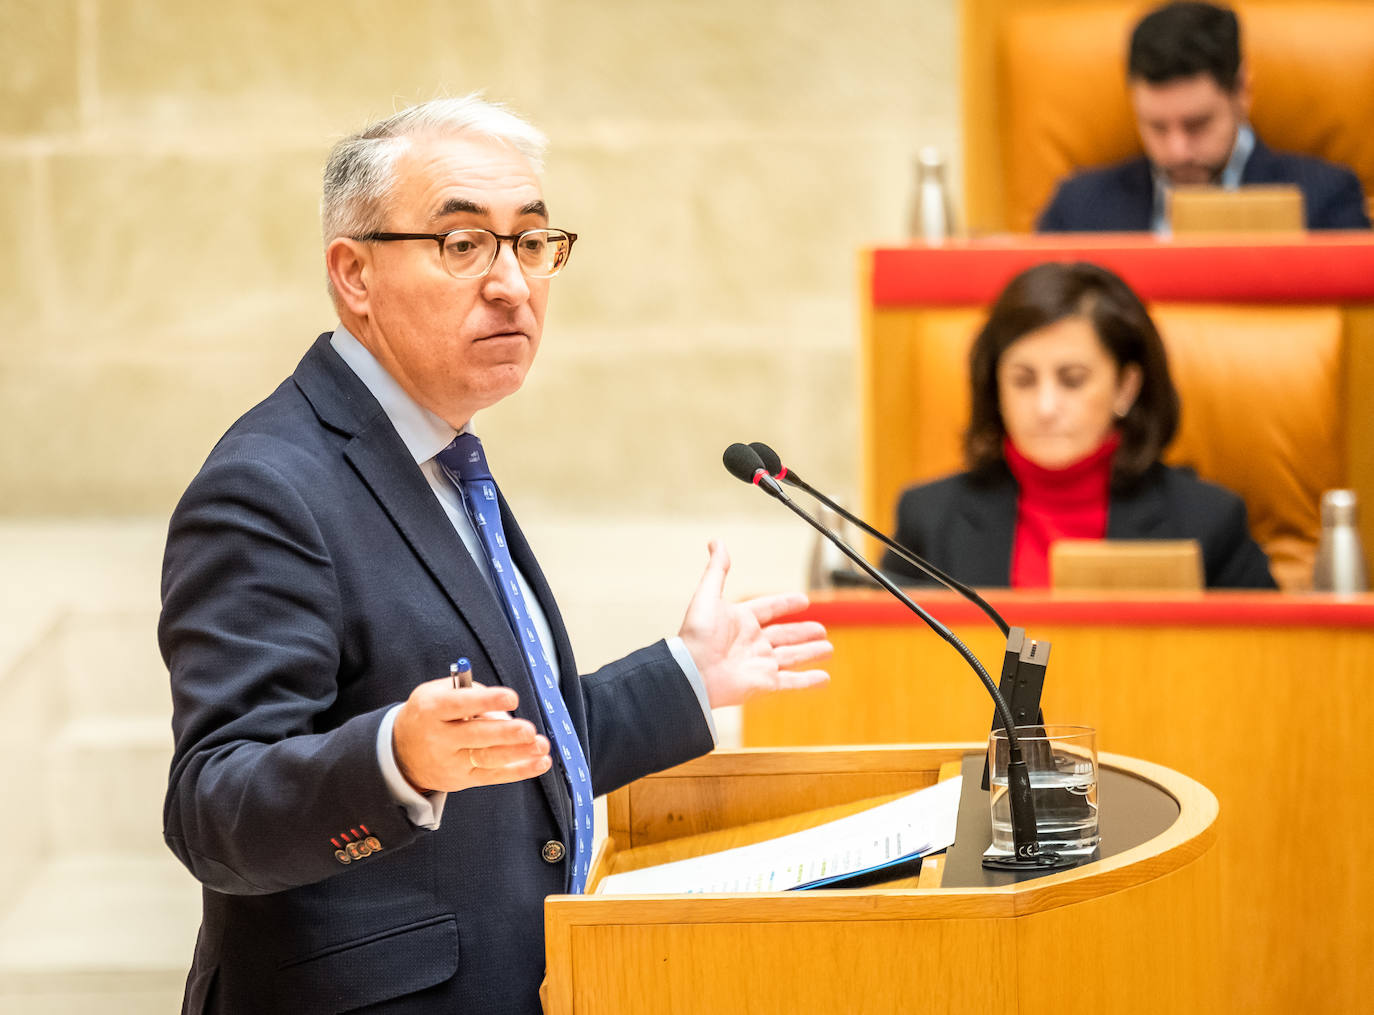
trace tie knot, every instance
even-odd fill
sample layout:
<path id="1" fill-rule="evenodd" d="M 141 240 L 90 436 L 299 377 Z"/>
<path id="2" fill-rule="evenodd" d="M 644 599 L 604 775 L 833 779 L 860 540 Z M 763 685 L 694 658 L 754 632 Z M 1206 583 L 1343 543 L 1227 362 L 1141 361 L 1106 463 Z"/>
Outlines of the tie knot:
<path id="1" fill-rule="evenodd" d="M 479 439 L 471 433 L 459 433 L 447 447 L 435 456 L 441 464 L 465 482 L 480 480 L 493 480 Z"/>

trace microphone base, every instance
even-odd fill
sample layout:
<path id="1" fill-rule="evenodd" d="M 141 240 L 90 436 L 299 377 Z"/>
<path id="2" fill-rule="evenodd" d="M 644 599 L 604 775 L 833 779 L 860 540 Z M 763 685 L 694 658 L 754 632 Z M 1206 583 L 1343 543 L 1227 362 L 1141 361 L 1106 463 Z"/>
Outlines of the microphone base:
<path id="1" fill-rule="evenodd" d="M 1030 872 L 1066 869 L 1076 865 L 1079 860 L 1050 851 L 1044 851 L 1028 856 L 1013 855 L 985 857 L 982 861 L 982 867 L 991 870 L 1019 872 Z"/>

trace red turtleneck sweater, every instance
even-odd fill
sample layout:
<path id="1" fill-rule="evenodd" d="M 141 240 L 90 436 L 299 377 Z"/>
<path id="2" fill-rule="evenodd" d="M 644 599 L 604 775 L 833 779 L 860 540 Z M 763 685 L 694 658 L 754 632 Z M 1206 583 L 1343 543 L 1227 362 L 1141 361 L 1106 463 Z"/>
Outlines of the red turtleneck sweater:
<path id="1" fill-rule="evenodd" d="M 1120 443 L 1120 437 L 1114 433 L 1097 450 L 1080 460 L 1060 469 L 1043 468 L 1024 457 L 1007 437 L 1003 446 L 1005 460 L 1019 487 L 1017 515 L 1013 543 L 1010 578 L 1012 587 L 1046 587 L 1049 583 L 1048 551 L 1053 540 L 1069 538 L 1103 539 L 1106 531 L 1112 458 Z"/>

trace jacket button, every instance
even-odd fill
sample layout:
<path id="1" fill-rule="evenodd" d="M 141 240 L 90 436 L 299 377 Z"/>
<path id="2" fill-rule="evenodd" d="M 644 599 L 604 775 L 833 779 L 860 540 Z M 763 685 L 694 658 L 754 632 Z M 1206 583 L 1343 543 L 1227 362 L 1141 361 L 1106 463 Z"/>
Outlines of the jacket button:
<path id="1" fill-rule="evenodd" d="M 541 850 L 541 857 L 548 863 L 552 864 L 561 861 L 565 855 L 565 847 L 560 841 L 554 840 L 550 840 L 544 844 Z"/>

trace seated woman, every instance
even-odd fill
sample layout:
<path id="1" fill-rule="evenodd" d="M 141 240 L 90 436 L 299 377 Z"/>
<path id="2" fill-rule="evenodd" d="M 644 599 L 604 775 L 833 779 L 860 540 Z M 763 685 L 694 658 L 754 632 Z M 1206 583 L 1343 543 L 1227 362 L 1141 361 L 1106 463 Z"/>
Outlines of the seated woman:
<path id="1" fill-rule="evenodd" d="M 1275 588 L 1266 556 L 1249 534 L 1245 505 L 1235 493 L 1196 478 L 1190 470 L 1166 466 L 1158 459 L 1178 428 L 1179 404 L 1159 334 L 1140 300 L 1120 278 L 1094 264 L 1045 263 L 1017 275 L 1000 295 L 970 352 L 972 408 L 964 443 L 968 471 L 906 490 L 898 503 L 895 540 L 965 583 L 984 586 L 1047 587 L 1049 544 L 1060 538 L 1195 539 L 1201 545 L 1206 586 Z M 889 551 L 882 566 L 896 577 L 923 581 L 926 577 Z"/>

